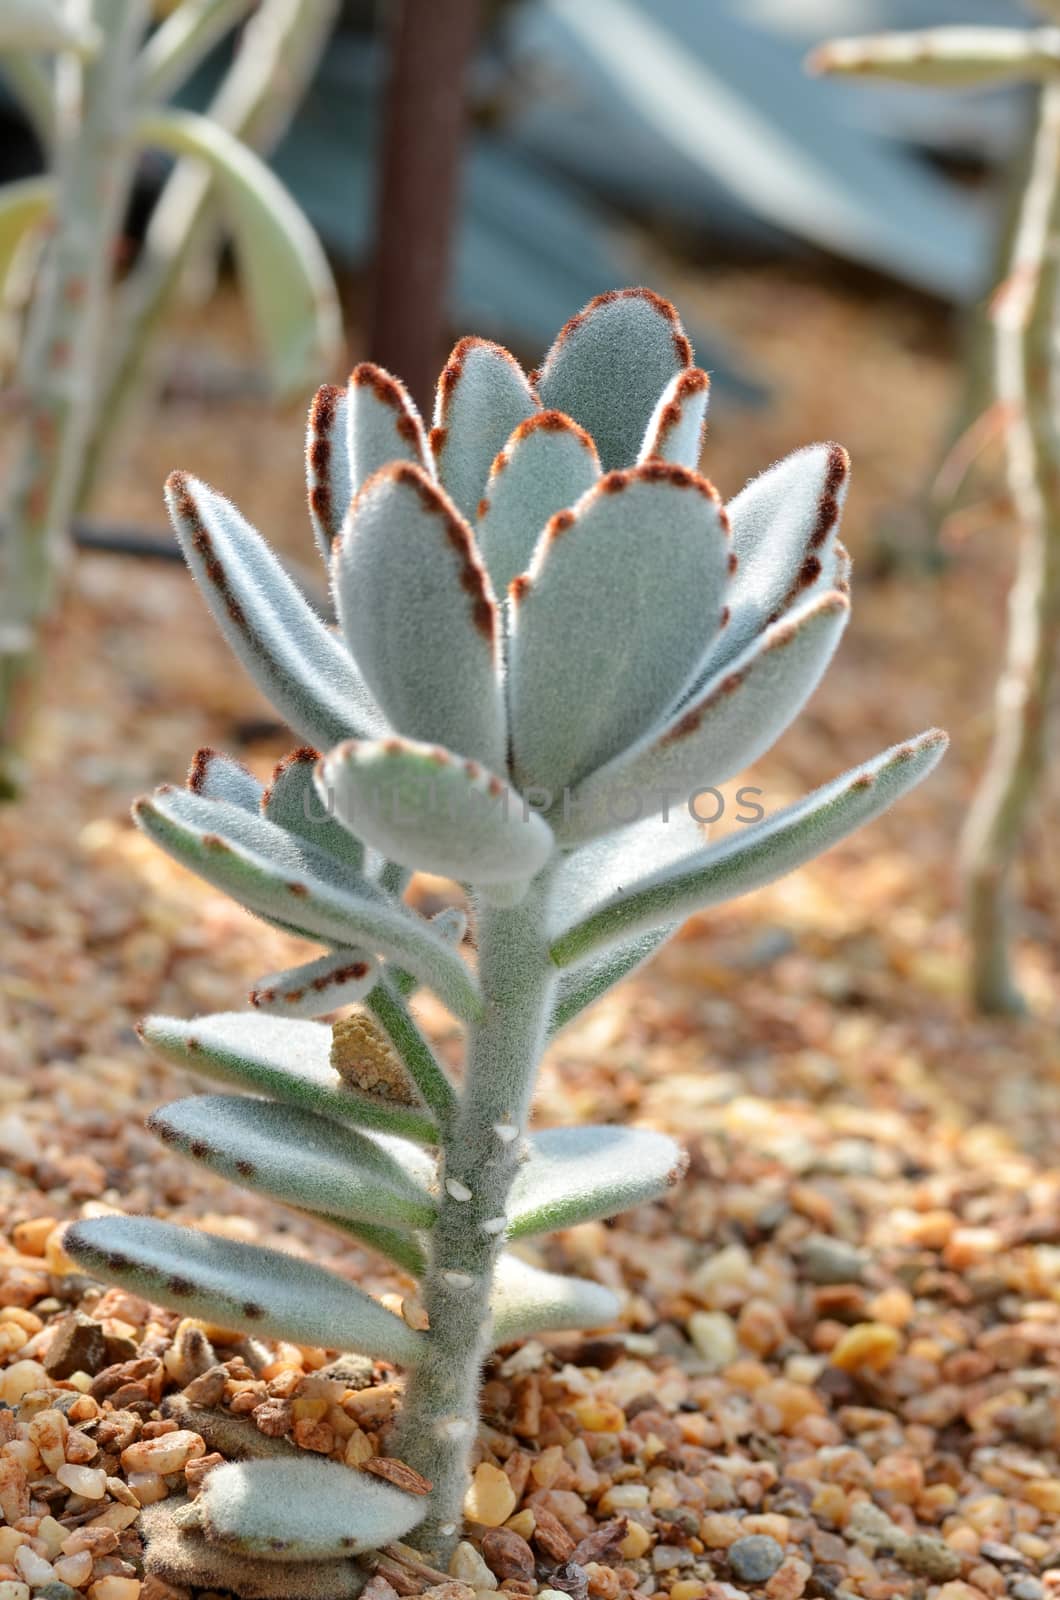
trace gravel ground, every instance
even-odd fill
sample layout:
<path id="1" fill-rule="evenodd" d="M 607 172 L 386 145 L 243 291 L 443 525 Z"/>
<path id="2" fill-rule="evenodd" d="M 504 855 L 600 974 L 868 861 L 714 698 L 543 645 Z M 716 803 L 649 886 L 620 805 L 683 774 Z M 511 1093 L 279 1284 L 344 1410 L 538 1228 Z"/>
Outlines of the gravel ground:
<path id="1" fill-rule="evenodd" d="M 1033 1012 L 1023 1023 L 980 1023 L 966 1015 L 952 846 L 989 731 L 989 694 L 1014 534 L 1005 521 L 957 545 L 948 570 L 855 581 L 855 618 L 838 663 L 801 722 L 752 776 L 769 810 L 883 745 L 937 720 L 956 740 L 940 774 L 889 817 L 793 878 L 692 923 L 662 956 L 560 1038 L 543 1069 L 538 1113 L 543 1123 L 623 1118 L 677 1132 L 691 1148 L 690 1177 L 671 1199 L 618 1221 L 574 1228 L 542 1245 L 542 1260 L 598 1276 L 623 1296 L 622 1326 L 598 1337 L 542 1340 L 501 1351 L 488 1378 L 467 1539 L 448 1575 L 425 1569 L 402 1546 L 389 1549 L 372 1576 L 372 1600 L 423 1593 L 458 1600 L 489 1592 L 737 1600 L 742 1596 L 1060 1600 L 1060 1016 L 1054 792 L 1030 843 L 1021 972 Z M 377 1294 L 407 1298 L 412 1284 L 365 1253 L 181 1163 L 141 1130 L 144 1114 L 188 1085 L 143 1055 L 133 1025 L 149 1009 L 185 1015 L 243 1005 L 252 978 L 298 959 L 298 943 L 257 924 L 147 847 L 127 822 L 133 794 L 182 774 L 196 746 L 216 743 L 266 774 L 287 745 L 229 661 L 182 572 L 99 557 L 80 560 L 49 652 L 26 800 L 0 814 L 0 1162 L 0 1599 L 174 1600 L 190 1593 L 143 1576 L 139 1510 L 198 1487 L 211 1464 L 237 1448 L 308 1449 L 384 1475 L 399 1379 L 388 1368 L 328 1370 L 335 1352 L 246 1342 L 72 1275 L 61 1245 L 65 1222 L 109 1210 L 152 1211 L 233 1236 L 318 1254 Z M 872 304 L 862 290 L 760 272 L 689 285 L 689 298 L 730 328 L 776 385 L 777 403 L 763 416 L 718 416 L 705 463 L 728 494 L 755 468 L 808 438 L 839 436 L 856 459 L 847 532 L 862 573 L 874 569 L 879 527 L 923 482 L 953 381 L 931 314 L 905 301 Z M 299 488 L 299 424 L 242 402 L 225 415 L 173 401 L 128 456 L 107 510 L 125 520 L 153 521 L 163 471 L 182 463 L 236 494 L 288 551 L 312 559 Z M 453 1062 L 459 1043 L 440 1008 L 423 1003 L 420 1017 Z M 788 315 L 781 340 L 771 314 L 781 292 Z"/>

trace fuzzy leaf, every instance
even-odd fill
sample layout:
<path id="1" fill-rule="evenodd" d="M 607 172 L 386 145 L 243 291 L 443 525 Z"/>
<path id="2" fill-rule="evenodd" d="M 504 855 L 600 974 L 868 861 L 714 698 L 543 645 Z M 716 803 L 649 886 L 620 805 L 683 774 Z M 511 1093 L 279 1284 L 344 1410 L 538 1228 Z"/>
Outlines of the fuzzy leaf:
<path id="1" fill-rule="evenodd" d="M 498 1257 L 491 1301 L 493 1344 L 497 1346 L 540 1332 L 598 1328 L 613 1322 L 619 1314 L 621 1304 L 611 1290 L 589 1280 L 549 1273 L 531 1265 L 512 1253 L 505 1251 Z"/>
<path id="2" fill-rule="evenodd" d="M 720 501 L 707 481 L 668 463 L 649 462 L 624 473 L 610 473 L 571 511 L 555 517 L 540 538 L 528 576 L 512 588 L 512 633 L 509 655 L 509 695 L 515 780 L 529 799 L 542 787 L 555 797 L 643 734 L 678 698 L 720 624 L 728 576 L 729 544 Z"/>
<path id="3" fill-rule="evenodd" d="M 424 1350 L 424 1339 L 376 1301 L 332 1273 L 280 1251 L 253 1246 L 142 1216 L 110 1216 L 76 1223 L 63 1239 L 69 1255 L 87 1272 L 124 1287 L 150 1301 L 211 1322 L 301 1344 L 357 1351 L 414 1366 Z"/>
<path id="4" fill-rule="evenodd" d="M 276 767 L 262 801 L 262 814 L 271 822 L 335 857 L 346 869 L 348 874 L 359 876 L 365 868 L 365 854 L 362 842 L 350 829 L 336 820 L 333 809 L 323 804 L 316 786 L 315 775 L 319 757 L 318 752 L 310 747 L 303 747 L 288 754 Z"/>
<path id="5" fill-rule="evenodd" d="M 192 1073 L 328 1117 L 340 1122 L 393 1133 L 428 1145 L 436 1142 L 437 1130 L 432 1117 L 425 1110 L 359 1093 L 345 1086 L 330 1062 L 332 1037 L 330 1027 L 310 1021 L 282 1019 L 228 1011 L 188 1021 L 160 1016 L 150 1017 L 141 1025 L 144 1044 L 170 1063 Z"/>
<path id="6" fill-rule="evenodd" d="M 665 1194 L 681 1178 L 688 1159 L 673 1139 L 649 1130 L 607 1126 L 573 1126 L 545 1130 L 530 1136 L 528 1158 L 518 1170 L 508 1202 L 508 1237 L 516 1238 L 573 1226 L 586 1221 L 617 1215 Z"/>
<path id="7" fill-rule="evenodd" d="M 423 1517 L 427 1502 L 423 1497 L 408 1494 L 372 1475 L 331 1462 L 304 1457 L 294 1461 L 227 1462 L 207 1474 L 197 1502 L 207 1540 L 234 1551 L 268 1560 L 305 1563 L 356 1555 L 363 1551 L 378 1549 L 410 1532 Z"/>
<path id="8" fill-rule="evenodd" d="M 327 563 L 333 545 L 339 534 L 353 495 L 348 440 L 348 390 L 329 384 L 318 389 L 309 411 L 306 439 L 307 494 L 311 523 L 323 558 Z"/>
<path id="9" fill-rule="evenodd" d="M 379 976 L 378 962 L 366 952 L 340 948 L 316 960 L 261 977 L 250 992 L 249 999 L 255 1008 L 270 1015 L 303 1018 L 319 1017 L 363 999 L 377 983 Z"/>
<path id="10" fill-rule="evenodd" d="M 729 590 L 730 621 L 703 665 L 708 671 L 739 653 L 768 623 L 777 620 L 817 580 L 836 533 L 849 482 L 849 457 L 837 444 L 819 444 L 796 451 L 751 481 L 727 506 L 738 565 Z"/>
<path id="11" fill-rule="evenodd" d="M 388 726 L 346 652 L 312 610 L 259 535 L 227 500 L 185 473 L 173 473 L 166 484 L 167 504 L 183 553 L 226 640 L 261 691 L 299 734 L 325 749 L 346 736 L 383 736 Z"/>
<path id="12" fill-rule="evenodd" d="M 138 124 L 138 135 L 142 143 L 205 162 L 214 178 L 232 233 L 241 273 L 260 338 L 264 344 L 274 385 L 282 396 L 300 391 L 341 348 L 342 324 L 336 287 L 320 241 L 289 193 L 259 157 L 217 121 L 186 110 L 170 107 L 145 113 Z"/>
<path id="13" fill-rule="evenodd" d="M 188 789 L 205 799 L 222 801 L 255 814 L 260 806 L 263 788 L 257 778 L 238 760 L 209 747 L 202 747 L 196 753 L 187 780 Z"/>
<path id="14" fill-rule="evenodd" d="M 482 1009 L 477 983 L 454 949 L 423 920 L 399 904 L 386 901 L 366 882 L 355 893 L 338 887 L 321 874 L 320 853 L 265 821 L 216 802 L 198 802 L 207 812 L 199 815 L 189 803 L 199 798 L 171 790 L 137 801 L 133 814 L 139 826 L 173 857 L 253 912 L 328 944 L 368 949 L 388 957 L 430 987 L 457 1016 L 469 1021 Z"/>
<path id="15" fill-rule="evenodd" d="M 555 513 L 571 506 L 599 480 L 600 468 L 596 448 L 588 434 L 569 418 L 556 411 L 537 412 L 519 425 L 493 463 L 478 513 L 476 539 L 496 593 L 503 596 L 511 580 L 527 569 L 540 533 Z"/>
<path id="16" fill-rule="evenodd" d="M 694 805 L 696 793 L 725 782 L 763 755 L 805 705 L 826 670 L 849 618 L 849 602 L 835 591 L 809 603 L 765 630 L 736 660 L 719 669 L 703 690 L 666 723 L 591 775 L 571 795 L 571 820 L 560 830 L 564 843 L 607 831 L 636 807 L 661 806 L 667 796 L 679 806 Z"/>
<path id="17" fill-rule="evenodd" d="M 35 230 L 39 229 L 52 212 L 55 198 L 55 181 L 48 177 L 32 177 L 6 183 L 0 186 L 0 291 L 2 291 L 13 265 L 23 246 Z M 2 48 L 2 22 L 0 22 L 0 48 Z"/>
<path id="18" fill-rule="evenodd" d="M 801 801 L 703 851 L 616 894 L 593 914 L 568 929 L 552 944 L 552 959 L 563 967 L 644 929 L 672 922 L 766 884 L 806 863 L 876 816 L 924 778 L 937 763 L 949 741 L 937 728 L 893 748 L 808 795 Z"/>
<path id="19" fill-rule="evenodd" d="M 565 412 L 586 428 L 594 439 L 604 471 L 629 467 L 637 461 L 644 437 L 660 396 L 675 376 L 692 363 L 692 350 L 674 306 L 649 289 L 635 288 L 599 295 L 563 327 L 533 380 L 545 406 Z"/>
<path id="20" fill-rule="evenodd" d="M 315 1221 L 357 1241 L 361 1245 L 400 1267 L 414 1277 L 423 1278 L 428 1266 L 427 1256 L 414 1233 L 360 1221 L 340 1218 L 313 1212 L 306 1214 Z"/>
<path id="21" fill-rule="evenodd" d="M 679 923 L 671 923 L 645 931 L 604 950 L 564 973 L 558 987 L 549 1029 L 549 1037 L 553 1036 L 618 983 L 655 955 L 658 950 L 677 930 Z"/>
<path id="22" fill-rule="evenodd" d="M 305 1110 L 243 1096 L 201 1095 L 162 1106 L 148 1117 L 147 1125 L 161 1140 L 225 1178 L 299 1209 L 395 1227 L 431 1227 L 437 1212 L 427 1186 L 434 1176 L 434 1164 L 418 1146 L 354 1131 Z"/>
<path id="23" fill-rule="evenodd" d="M 813 51 L 806 64 L 813 73 L 867 76 L 921 85 L 961 88 L 1025 81 L 1048 81 L 1060 76 L 1060 32 L 1054 28 L 1025 29 L 1019 28 L 946 26 L 919 31 L 834 39 Z"/>
<path id="24" fill-rule="evenodd" d="M 380 469 L 393 461 L 409 461 L 421 467 L 433 477 L 434 467 L 420 414 L 401 381 L 377 365 L 366 362 L 355 367 L 349 379 L 347 425 L 347 448 L 353 496 Z"/>
<path id="25" fill-rule="evenodd" d="M 704 846 L 705 830 L 688 805 L 678 799 L 658 815 L 651 815 L 566 853 L 554 874 L 548 899 L 546 928 L 551 934 L 583 917 L 635 880 L 667 867 Z"/>
<path id="26" fill-rule="evenodd" d="M 439 480 L 460 512 L 469 520 L 475 517 L 493 461 L 515 429 L 539 409 L 540 404 L 518 362 L 506 349 L 485 339 L 466 337 L 455 346 L 439 378 L 431 440 Z"/>
<path id="27" fill-rule="evenodd" d="M 58 51 L 69 50 L 86 59 L 96 53 L 100 44 L 99 29 L 89 20 L 74 22 L 68 14 L 69 8 L 56 0 L 3 0 L 0 4 L 0 52 L 15 51 Z"/>
<path id="28" fill-rule="evenodd" d="M 710 387 L 709 377 L 702 369 L 689 367 L 677 373 L 662 392 L 647 427 L 637 461 L 659 458 L 696 470 L 701 455 Z"/>
<path id="29" fill-rule="evenodd" d="M 532 877 L 545 863 L 554 849 L 551 830 L 505 782 L 470 761 L 465 761 L 438 747 L 394 739 L 375 743 L 346 742 L 328 754 L 321 766 L 320 785 L 343 821 L 362 832 L 369 842 L 397 861 L 466 883 L 519 883 Z"/>
<path id="30" fill-rule="evenodd" d="M 356 498 L 331 560 L 337 610 L 346 641 L 393 728 L 406 737 L 440 742 L 460 754 L 502 770 L 505 757 L 504 711 L 497 675 L 497 609 L 490 583 L 476 552 L 471 531 L 447 497 L 419 467 L 399 462 L 376 474 Z"/>

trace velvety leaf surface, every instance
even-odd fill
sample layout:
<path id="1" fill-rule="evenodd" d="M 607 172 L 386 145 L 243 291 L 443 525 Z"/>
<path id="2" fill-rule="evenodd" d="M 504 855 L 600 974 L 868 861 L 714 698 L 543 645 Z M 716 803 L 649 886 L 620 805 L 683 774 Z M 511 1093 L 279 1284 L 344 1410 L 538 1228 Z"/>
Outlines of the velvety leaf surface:
<path id="1" fill-rule="evenodd" d="M 339 534 L 353 495 L 353 483 L 348 440 L 348 419 L 349 399 L 347 390 L 329 383 L 318 390 L 309 412 L 306 441 L 307 492 L 311 523 L 325 563 L 329 560 L 331 548 Z"/>
<path id="2" fill-rule="evenodd" d="M 260 537 L 228 501 L 185 473 L 174 473 L 166 483 L 166 496 L 172 522 L 186 559 L 225 638 L 256 684 L 297 733 L 324 748 L 353 735 L 374 736 L 385 734 L 388 726 L 344 649 L 322 623 Z"/>
<path id="3" fill-rule="evenodd" d="M 263 789 L 257 778 L 238 760 L 208 747 L 203 747 L 196 754 L 188 774 L 187 785 L 190 790 L 206 799 L 223 801 L 251 812 L 257 812 L 260 806 Z"/>
<path id="4" fill-rule="evenodd" d="M 421 1520 L 426 1504 L 425 1499 L 404 1492 L 368 1473 L 307 1456 L 297 1461 L 225 1462 L 205 1476 L 198 1502 L 207 1539 L 241 1553 L 275 1561 L 316 1562 L 376 1549 L 405 1536 Z"/>
<path id="5" fill-rule="evenodd" d="M 316 960 L 261 977 L 250 992 L 249 999 L 255 1008 L 270 1015 L 303 1018 L 322 1016 L 363 999 L 378 982 L 380 968 L 374 957 L 365 952 L 341 948 Z"/>
<path id="6" fill-rule="evenodd" d="M 506 348 L 484 339 L 468 336 L 456 344 L 439 378 L 431 440 L 439 478 L 456 507 L 468 520 L 474 517 L 484 492 L 492 463 L 516 428 L 539 409 L 539 401 L 522 369 Z"/>
<path id="7" fill-rule="evenodd" d="M 693 470 L 698 467 L 703 441 L 710 386 L 708 374 L 698 368 L 687 368 L 676 374 L 667 385 L 658 401 L 647 426 L 638 457 L 639 461 L 657 458 L 673 462 Z"/>
<path id="8" fill-rule="evenodd" d="M 318 751 L 310 747 L 303 747 L 288 754 L 276 767 L 263 798 L 261 809 L 268 820 L 333 856 L 347 868 L 350 874 L 359 876 L 365 864 L 363 842 L 347 827 L 335 819 L 334 810 L 318 792 L 316 784 L 316 770 L 319 759 Z"/>
<path id="9" fill-rule="evenodd" d="M 437 1137 L 433 1119 L 423 1110 L 383 1101 L 347 1088 L 331 1065 L 331 1029 L 324 1024 L 239 1012 L 226 1012 L 189 1020 L 157 1016 L 147 1018 L 142 1027 L 143 1042 L 168 1062 L 206 1078 L 314 1112 L 341 1122 L 391 1132 L 429 1144 Z"/>
<path id="10" fill-rule="evenodd" d="M 521 423 L 494 461 L 479 509 L 476 539 L 496 593 L 503 596 L 512 580 L 528 568 L 538 539 L 552 515 L 572 505 L 599 480 L 600 468 L 595 446 L 587 433 L 560 411 L 541 411 Z"/>
<path id="11" fill-rule="evenodd" d="M 654 955 L 658 950 L 678 929 L 680 923 L 670 923 L 644 931 L 605 949 L 564 972 L 558 987 L 549 1029 L 550 1037 L 579 1016 L 584 1010 Z"/>
<path id="12" fill-rule="evenodd" d="M 608 1126 L 571 1126 L 540 1131 L 529 1138 L 529 1156 L 516 1175 L 508 1203 L 509 1237 L 515 1238 L 573 1226 L 581 1222 L 613 1216 L 657 1198 L 678 1182 L 688 1161 L 685 1154 L 672 1139 L 650 1130 Z"/>
<path id="13" fill-rule="evenodd" d="M 710 484 L 685 469 L 651 461 L 624 473 L 609 473 L 574 509 L 552 518 L 540 540 L 528 576 L 514 585 L 508 685 L 515 781 L 524 792 L 545 787 L 556 797 L 640 736 L 678 699 L 720 624 L 728 579 L 729 545 L 722 508 Z"/>
<path id="14" fill-rule="evenodd" d="M 348 420 L 348 456 L 351 473 L 351 491 L 354 495 L 374 473 L 393 461 L 411 461 L 433 475 L 434 470 L 423 424 L 418 411 L 400 380 L 373 363 L 365 362 L 354 368 L 349 381 Z"/>
<path id="15" fill-rule="evenodd" d="M 517 882 L 531 878 L 548 860 L 554 846 L 551 830 L 500 777 L 439 747 L 395 739 L 374 743 L 349 742 L 334 749 L 322 763 L 320 784 L 350 828 L 358 828 L 373 846 L 399 862 L 460 881 L 485 884 Z"/>
<path id="16" fill-rule="evenodd" d="M 241 1096 L 201 1095 L 165 1105 L 151 1114 L 146 1125 L 165 1143 L 227 1179 L 301 1209 L 398 1227 L 429 1227 L 437 1212 L 427 1184 L 434 1179 L 433 1164 L 418 1146 L 392 1140 L 387 1143 L 299 1108 Z"/>
<path id="17" fill-rule="evenodd" d="M 679 372 L 691 365 L 692 351 L 674 306 L 649 289 L 636 288 L 606 293 L 594 299 L 564 326 L 533 379 L 545 406 L 569 414 L 593 436 L 604 472 L 633 465 L 638 459 L 645 434 L 661 394 Z"/>
<path id="18" fill-rule="evenodd" d="M 610 1290 L 592 1281 L 549 1273 L 533 1266 L 508 1251 L 498 1257 L 491 1300 L 493 1344 L 497 1346 L 540 1332 L 602 1327 L 614 1321 L 620 1310 L 619 1300 Z"/>
<path id="19" fill-rule="evenodd" d="M 372 1298 L 330 1272 L 280 1251 L 257 1247 L 143 1216 L 112 1216 L 75 1223 L 64 1238 L 64 1246 L 83 1269 L 160 1305 L 219 1324 L 297 1343 L 357 1351 L 414 1366 L 419 1357 L 423 1338 Z"/>
<path id="20" fill-rule="evenodd" d="M 494 768 L 503 768 L 505 757 L 505 719 L 497 675 L 497 608 L 487 574 L 478 557 L 471 531 L 448 498 L 419 467 L 401 463 L 378 472 L 357 497 L 331 561 L 337 611 L 346 641 L 395 731 L 406 737 L 434 741 Z"/>

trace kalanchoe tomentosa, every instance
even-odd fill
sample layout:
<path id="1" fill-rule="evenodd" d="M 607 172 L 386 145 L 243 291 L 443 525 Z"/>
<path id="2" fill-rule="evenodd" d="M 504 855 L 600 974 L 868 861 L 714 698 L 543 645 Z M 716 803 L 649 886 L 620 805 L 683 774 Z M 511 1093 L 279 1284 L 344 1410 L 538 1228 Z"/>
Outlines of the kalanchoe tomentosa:
<path id="1" fill-rule="evenodd" d="M 837 445 L 812 446 L 773 466 L 726 506 L 697 468 L 708 388 L 672 307 L 646 290 L 598 298 L 565 327 L 532 378 L 497 344 L 462 339 L 442 374 L 429 437 L 399 382 L 373 366 L 357 367 L 346 390 L 321 390 L 311 412 L 307 455 L 312 519 L 333 583 L 338 635 L 318 619 L 257 534 L 225 499 L 182 473 L 167 486 L 176 531 L 219 625 L 253 677 L 310 748 L 294 751 L 265 790 L 237 762 L 203 751 L 184 790 L 166 787 L 134 808 L 139 825 L 169 852 L 263 918 L 328 947 L 324 957 L 255 985 L 255 1011 L 184 1022 L 150 1019 L 144 1037 L 163 1057 L 251 1094 L 189 1099 L 155 1113 L 155 1130 L 194 1159 L 354 1234 L 419 1278 L 430 1327 L 413 1327 L 345 1281 L 304 1261 L 136 1217 L 78 1224 L 67 1247 L 83 1266 L 180 1309 L 266 1335 L 382 1356 L 408 1369 L 408 1389 L 392 1450 L 434 1485 L 420 1498 L 324 1462 L 229 1464 L 210 1474 L 194 1512 L 208 1543 L 274 1560 L 331 1561 L 408 1534 L 440 1560 L 458 1531 L 483 1357 L 491 1346 L 535 1331 L 607 1324 L 620 1305 L 600 1284 L 549 1275 L 507 1246 L 526 1236 L 615 1212 L 663 1193 L 683 1168 L 679 1147 L 657 1133 L 608 1127 L 526 1132 L 536 1064 L 549 1036 L 657 947 L 687 914 L 760 885 L 806 861 L 876 814 L 931 770 L 946 741 L 934 731 L 886 752 L 793 805 L 708 847 L 685 799 L 731 777 L 770 745 L 812 694 L 848 617 L 848 559 L 836 533 L 849 465 Z M 460 957 L 461 917 L 425 920 L 401 901 L 410 867 L 448 875 L 467 887 L 477 966 Z M 430 988 L 467 1027 L 466 1068 L 459 1087 L 435 1057 L 404 1003 L 417 984 Z M 360 1023 L 331 1029 L 311 1018 L 360 1000 Z"/>

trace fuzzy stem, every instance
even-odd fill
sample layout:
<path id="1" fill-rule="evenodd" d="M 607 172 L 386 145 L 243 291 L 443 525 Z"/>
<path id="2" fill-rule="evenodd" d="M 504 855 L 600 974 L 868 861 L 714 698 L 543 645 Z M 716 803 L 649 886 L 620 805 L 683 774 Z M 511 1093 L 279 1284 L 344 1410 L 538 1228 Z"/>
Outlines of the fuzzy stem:
<path id="1" fill-rule="evenodd" d="M 154 334 L 171 304 L 210 212 L 212 178 L 201 162 L 181 161 L 170 176 L 151 215 L 139 259 L 124 288 L 111 358 L 77 490 L 76 505 L 81 510 L 89 501 L 103 465 L 110 440 L 138 386 Z M 264 0 L 246 25 L 235 60 L 208 110 L 209 117 L 260 153 L 268 152 L 282 136 L 315 70 L 337 14 L 338 0 Z"/>
<path id="2" fill-rule="evenodd" d="M 104 45 L 93 59 L 83 63 L 71 52 L 62 53 L 56 65 L 55 163 L 57 195 L 54 233 L 46 249 L 41 281 L 29 319 L 19 377 L 26 434 L 10 480 L 0 552 L 0 738 L 10 751 L 16 689 L 28 672 L 38 626 L 48 607 L 66 544 L 87 433 L 91 423 L 110 287 L 113 245 L 124 220 L 136 159 L 130 131 L 135 108 L 130 88 L 134 57 L 148 14 L 148 0 L 95 0 L 91 13 Z"/>
<path id="3" fill-rule="evenodd" d="M 997 688 L 994 744 L 967 822 L 963 847 L 974 1003 L 984 1012 L 1001 1013 L 1022 1010 L 1022 1000 L 1012 974 L 1008 907 L 1011 873 L 1045 763 L 1049 706 L 1056 672 L 1057 638 L 1060 627 L 1060 440 L 1053 414 L 1056 398 L 1057 293 L 1060 270 L 1060 87 L 1042 91 L 1031 169 L 1024 197 L 1009 276 L 995 301 L 997 390 L 1009 421 L 1006 437 L 1008 477 L 1023 529 L 1018 573 L 1010 594 L 1007 657 Z"/>
<path id="4" fill-rule="evenodd" d="M 485 999 L 485 1015 L 469 1032 L 467 1079 L 456 1120 L 444 1145 L 444 1177 L 459 1186 L 456 1197 L 445 1187 L 439 1217 L 431 1238 L 431 1262 L 423 1283 L 423 1297 L 430 1321 L 428 1352 L 411 1376 L 395 1449 L 433 1483 L 429 1513 L 414 1535 L 415 1542 L 444 1567 L 459 1534 L 471 1450 L 477 1433 L 481 1367 L 491 1345 L 489 1304 L 496 1259 L 504 1236 L 483 1226 L 505 1215 L 509 1189 L 522 1158 L 536 1068 L 543 1045 L 557 977 L 543 933 L 546 878 L 543 873 L 523 902 L 512 908 L 484 908 L 479 927 L 479 977 Z M 498 1136 L 497 1128 L 517 1130 L 515 1137 Z M 457 1198 L 467 1188 L 471 1199 Z"/>

